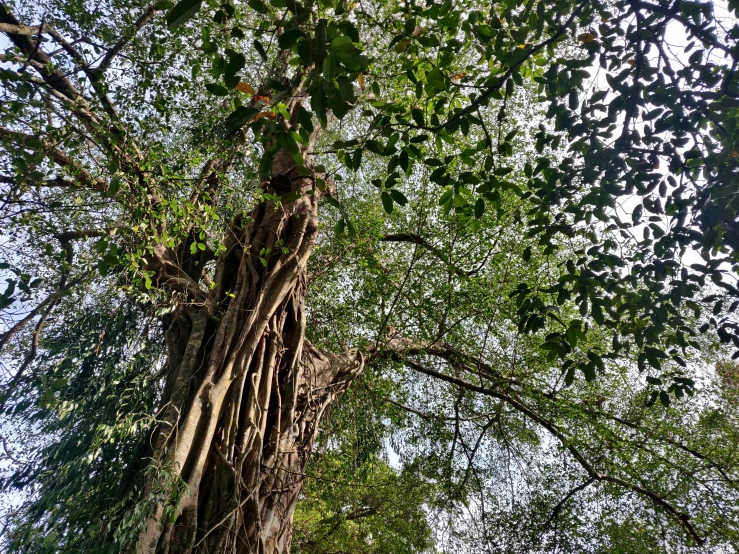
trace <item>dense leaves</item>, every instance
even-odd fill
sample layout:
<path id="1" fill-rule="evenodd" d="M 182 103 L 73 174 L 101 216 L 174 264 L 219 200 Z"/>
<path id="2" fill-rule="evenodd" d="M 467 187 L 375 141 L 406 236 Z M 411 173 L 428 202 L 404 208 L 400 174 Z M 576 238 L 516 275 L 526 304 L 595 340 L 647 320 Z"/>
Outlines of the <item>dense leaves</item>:
<path id="1" fill-rule="evenodd" d="M 0 401 L 11 444 L 3 490 L 22 490 L 3 542 L 18 552 L 129 550 L 157 502 L 173 522 L 186 489 L 174 468 L 149 466 L 157 486 L 144 489 L 140 472 L 162 394 L 164 335 L 185 309 L 204 305 L 218 292 L 221 306 L 238 293 L 218 284 L 229 232 L 247 223 L 255 205 L 277 212 L 304 196 L 292 188 L 295 178 L 309 178 L 321 203 L 320 233 L 307 278 L 308 339 L 327 352 L 363 351 L 367 370 L 333 412 L 317 442 L 295 522 L 294 552 L 382 552 L 461 551 L 486 545 L 509 552 L 676 551 L 691 545 L 737 549 L 736 380 L 729 358 L 739 344 L 737 269 L 739 184 L 739 27 L 736 1 L 724 8 L 713 3 L 580 0 L 483 3 L 472 1 L 343 2 L 279 0 L 86 3 L 46 0 L 39 5 L 0 4 L 2 106 L 0 110 L 0 248 L 3 385 Z M 259 249 L 256 273 L 291 251 L 284 242 Z M 291 176 L 273 171 L 283 153 L 295 164 Z"/>

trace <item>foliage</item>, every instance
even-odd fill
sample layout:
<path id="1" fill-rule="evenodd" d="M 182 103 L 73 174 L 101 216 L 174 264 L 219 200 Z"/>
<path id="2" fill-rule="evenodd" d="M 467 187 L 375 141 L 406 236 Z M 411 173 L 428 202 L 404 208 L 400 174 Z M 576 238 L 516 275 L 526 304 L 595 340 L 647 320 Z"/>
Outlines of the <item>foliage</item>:
<path id="1" fill-rule="evenodd" d="M 366 372 L 336 408 L 319 438 L 295 521 L 294 552 L 454 552 L 484 544 L 506 552 L 675 551 L 700 543 L 707 548 L 737 548 L 737 403 L 728 345 L 739 346 L 737 268 L 739 41 L 735 0 L 724 18 L 712 3 L 580 0 L 481 3 L 474 0 L 371 2 L 269 0 L 141 3 L 44 0 L 40 5 L 0 5 L 0 29 L 10 41 L 1 57 L 0 168 L 3 360 L 9 366 L 0 405 L 22 441 L 32 434 L 21 465 L 3 480 L 3 490 L 23 489 L 27 498 L 3 540 L 13 551 L 126 551 L 158 502 L 174 517 L 186 487 L 169 467 L 154 468 L 159 485 L 145 492 L 140 470 L 162 395 L 165 336 L 184 306 L 200 305 L 212 291 L 229 230 L 247 221 L 253 207 L 269 203 L 276 211 L 300 198 L 271 168 L 279 153 L 287 153 L 321 198 L 320 234 L 308 268 L 308 339 L 332 353 L 357 348 L 366 353 Z M 178 264 L 178 279 L 165 279 L 156 259 L 165 249 Z M 290 250 L 281 244 L 258 252 L 263 267 Z M 670 42 L 677 32 L 688 41 L 677 54 Z"/>

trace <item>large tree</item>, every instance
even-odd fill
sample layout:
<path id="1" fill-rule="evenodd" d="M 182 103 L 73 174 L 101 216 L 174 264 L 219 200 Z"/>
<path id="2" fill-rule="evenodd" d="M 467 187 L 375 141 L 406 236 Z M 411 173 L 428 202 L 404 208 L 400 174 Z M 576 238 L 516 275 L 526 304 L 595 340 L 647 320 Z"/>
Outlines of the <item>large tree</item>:
<path id="1" fill-rule="evenodd" d="M 5 288 L 0 301 L 7 312 L 0 345 L 13 361 L 1 399 L 6 413 L 21 414 L 47 432 L 42 462 L 19 471 L 12 483 L 41 485 L 41 499 L 28 513 L 46 539 L 75 548 L 93 539 L 144 552 L 288 552 L 294 513 L 308 461 L 326 412 L 368 366 L 391 373 L 396 384 L 412 369 L 404 394 L 445 403 L 456 426 L 435 428 L 426 438 L 451 447 L 449 459 L 428 457 L 426 471 L 452 477 L 450 496 L 488 487 L 472 461 L 492 428 L 504 418 L 523 443 L 532 422 L 561 446 L 584 478 L 553 510 L 592 484 L 636 495 L 696 544 L 731 526 L 723 512 L 696 500 L 694 487 L 704 486 L 711 499 L 734 494 L 731 425 L 677 418 L 658 425 L 645 407 L 692 395 L 697 377 L 687 363 L 711 342 L 696 332 L 714 327 L 721 342 L 738 342 L 736 321 L 737 169 L 739 26 L 708 3 L 592 0 L 487 4 L 470 2 L 209 1 L 94 3 L 52 1 L 1 5 L 3 103 L 0 114 Z M 647 375 L 645 389 L 604 409 L 621 381 Z M 84 508 L 94 496 L 115 506 L 104 518 Z M 695 426 L 694 444 L 671 433 L 676 421 Z M 80 478 L 75 512 L 60 505 Z M 387 399 L 428 416 L 392 392 Z M 688 38 L 676 54 L 672 36 Z M 679 451 L 664 462 L 665 447 Z"/>

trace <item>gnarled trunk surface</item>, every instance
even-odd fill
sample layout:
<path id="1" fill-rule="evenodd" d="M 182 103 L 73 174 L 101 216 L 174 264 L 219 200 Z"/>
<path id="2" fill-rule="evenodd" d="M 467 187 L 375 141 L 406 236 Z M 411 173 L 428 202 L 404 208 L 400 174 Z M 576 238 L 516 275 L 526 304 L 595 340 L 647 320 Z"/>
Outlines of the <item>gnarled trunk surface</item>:
<path id="1" fill-rule="evenodd" d="M 268 193 L 289 182 L 291 191 L 300 193 L 298 200 L 276 205 L 272 199 L 260 202 L 249 220 L 232 226 L 226 239 L 226 250 L 217 258 L 214 284 L 207 301 L 182 307 L 175 315 L 168 331 L 168 373 L 159 425 L 151 437 L 152 456 L 146 481 L 146 493 L 155 489 L 153 474 L 161 467 L 175 468 L 189 491 L 174 508 L 161 499 L 136 545 L 139 552 L 169 554 L 189 552 L 278 554 L 289 552 L 293 511 L 299 495 L 304 470 L 324 412 L 363 368 L 362 354 L 353 350 L 341 355 L 323 354 L 305 341 L 305 267 L 316 238 L 318 195 L 313 178 L 297 174 L 293 160 L 283 149 L 276 154 L 272 167 L 272 180 L 263 184 Z"/>

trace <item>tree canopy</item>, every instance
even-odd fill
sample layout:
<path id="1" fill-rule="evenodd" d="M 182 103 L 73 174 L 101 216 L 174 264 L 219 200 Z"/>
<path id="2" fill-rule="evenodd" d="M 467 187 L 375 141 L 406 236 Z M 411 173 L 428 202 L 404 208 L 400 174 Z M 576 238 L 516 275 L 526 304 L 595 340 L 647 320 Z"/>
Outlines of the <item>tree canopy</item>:
<path id="1" fill-rule="evenodd" d="M 284 0 L 144 2 L 45 0 L 1 3 L 0 216 L 2 435 L 7 463 L 0 485 L 10 503 L 1 542 L 16 552 L 287 552 L 312 553 L 369 552 L 677 552 L 700 546 L 712 552 L 739 548 L 737 378 L 739 239 L 739 3 L 572 0 L 482 3 L 476 0 Z"/>

